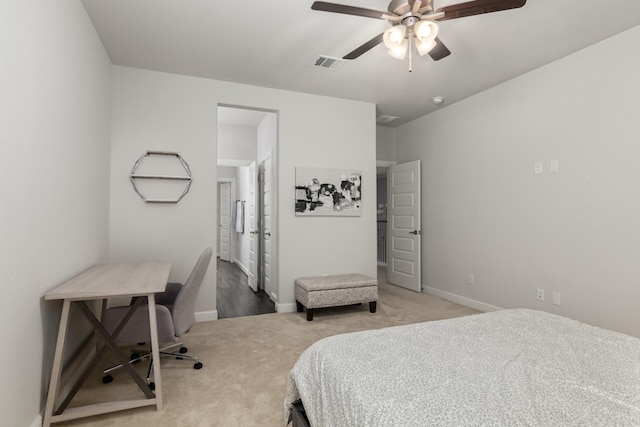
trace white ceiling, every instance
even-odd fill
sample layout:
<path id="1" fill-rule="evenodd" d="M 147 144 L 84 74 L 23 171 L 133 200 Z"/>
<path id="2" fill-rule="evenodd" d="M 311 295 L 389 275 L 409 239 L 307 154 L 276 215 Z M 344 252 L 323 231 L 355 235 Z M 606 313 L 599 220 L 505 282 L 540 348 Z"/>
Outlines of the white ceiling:
<path id="1" fill-rule="evenodd" d="M 229 107 L 222 107 L 218 107 L 218 122 L 223 124 L 234 125 L 257 127 L 268 113 L 264 111 L 241 108 Z"/>
<path id="2" fill-rule="evenodd" d="M 412 74 L 408 72 L 408 60 L 400 61 L 387 55 L 381 44 L 335 72 L 311 66 L 318 55 L 341 57 L 389 27 L 386 21 L 310 10 L 313 0 L 227 1 L 209 0 L 82 0 L 113 64 L 370 102 L 377 104 L 377 114 L 400 116 L 389 126 L 396 126 L 460 100 L 630 28 L 640 24 L 640 0 L 529 0 L 523 8 L 441 22 L 439 37 L 452 52 L 450 56 L 436 62 L 427 56 L 414 58 Z M 388 0 L 336 0 L 332 2 L 386 11 Z M 436 0 L 436 7 L 461 3 L 457 0 Z M 439 106 L 434 105 L 431 99 L 442 95 L 446 100 Z"/>

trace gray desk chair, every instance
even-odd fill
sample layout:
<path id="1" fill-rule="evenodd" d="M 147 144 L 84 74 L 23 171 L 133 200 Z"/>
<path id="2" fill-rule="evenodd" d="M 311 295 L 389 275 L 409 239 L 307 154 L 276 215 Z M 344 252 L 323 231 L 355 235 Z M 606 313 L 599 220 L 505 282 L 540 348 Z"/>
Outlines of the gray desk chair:
<path id="1" fill-rule="evenodd" d="M 194 361 L 194 369 L 200 369 L 203 365 L 196 357 L 185 354 L 188 350 L 179 340 L 182 335 L 187 332 L 195 322 L 195 304 L 198 293 L 212 257 L 212 248 L 206 248 L 197 261 L 193 270 L 184 284 L 169 282 L 164 293 L 155 294 L 158 337 L 158 342 L 171 344 L 160 349 L 160 357 L 169 357 L 181 360 L 189 360 Z M 135 312 L 115 339 L 116 343 L 147 343 L 151 341 L 150 335 L 148 306 L 145 301 Z M 102 324 L 111 335 L 129 311 L 129 306 L 108 308 L 102 316 Z M 147 358 L 152 358 L 149 350 L 137 350 L 133 349 L 130 363 L 135 363 Z M 123 367 L 120 363 L 103 371 L 103 383 L 109 383 L 114 379 L 109 373 Z M 150 381 L 153 359 L 149 364 L 147 375 L 147 382 L 153 390 L 155 384 Z M 179 353 L 173 352 L 176 347 L 179 347 Z"/>

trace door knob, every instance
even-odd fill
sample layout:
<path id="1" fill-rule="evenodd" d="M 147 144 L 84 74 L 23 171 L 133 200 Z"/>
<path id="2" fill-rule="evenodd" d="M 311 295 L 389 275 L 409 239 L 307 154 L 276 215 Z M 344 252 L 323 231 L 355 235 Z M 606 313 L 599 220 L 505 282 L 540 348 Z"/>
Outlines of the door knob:
<path id="1" fill-rule="evenodd" d="M 417 235 L 421 235 L 421 231 L 416 230 L 412 230 L 414 231 L 409 232 L 410 234 Z"/>

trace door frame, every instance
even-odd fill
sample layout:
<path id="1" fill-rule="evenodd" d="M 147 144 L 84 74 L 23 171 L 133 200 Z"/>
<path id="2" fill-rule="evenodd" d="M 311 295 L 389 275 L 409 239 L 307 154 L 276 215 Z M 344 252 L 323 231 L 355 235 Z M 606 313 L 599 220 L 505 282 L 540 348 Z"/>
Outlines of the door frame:
<path id="1" fill-rule="evenodd" d="M 275 132 L 273 141 L 271 145 L 272 189 L 272 226 L 271 230 L 272 260 L 272 278 L 274 294 L 268 296 L 275 302 L 276 312 L 281 311 L 278 306 L 286 306 L 288 309 L 289 304 L 283 304 L 277 300 L 280 296 L 279 271 L 279 240 L 278 236 L 279 230 L 278 223 L 279 219 L 278 210 L 280 200 L 279 193 L 279 156 L 280 134 L 280 113 L 278 109 L 272 108 L 264 108 L 244 105 L 223 103 L 218 103 L 217 107 L 229 108 L 241 110 L 264 112 L 275 116 Z M 255 160 L 257 167 L 264 159 L 260 152 L 260 144 L 258 144 Z M 216 147 L 217 153 L 217 165 L 220 166 L 219 147 Z M 227 160 L 234 163 L 239 162 L 243 163 L 243 160 Z M 229 164 L 223 166 L 241 166 L 241 164 Z M 245 220 L 245 230 L 248 230 L 249 225 Z M 256 169 L 255 181 L 257 187 L 257 171 Z M 233 187 L 233 197 L 235 200 L 235 187 Z M 217 124 L 221 124 L 219 118 Z M 248 162 L 242 166 L 248 166 Z"/>
<path id="2" fill-rule="evenodd" d="M 219 187 L 219 183 L 231 183 L 230 204 L 231 220 L 233 217 L 233 203 L 236 198 L 236 178 L 221 178 L 217 178 L 216 188 L 217 198 L 216 203 L 220 200 Z M 229 248 L 230 259 L 229 262 L 236 264 L 235 244 L 235 233 L 231 232 L 231 223 L 230 225 Z M 216 216 L 217 221 L 218 233 L 217 240 L 219 241 L 220 237 L 219 232 L 220 226 L 219 209 L 218 205 Z"/>
<path id="3" fill-rule="evenodd" d="M 398 163 L 394 161 L 387 161 L 377 160 L 376 163 L 376 212 L 377 210 L 377 201 L 378 203 L 377 197 L 378 175 L 378 169 L 384 169 L 385 183 L 385 194 L 387 190 L 386 187 L 386 180 L 388 168 Z M 386 262 L 383 264 L 377 261 L 377 256 L 376 259 L 376 263 L 378 267 L 387 269 L 388 263 Z M 389 202 L 388 197 L 388 193 L 386 198 L 385 203 L 388 207 Z M 386 244 L 385 242 L 385 252 L 386 250 Z M 377 213 L 376 216 L 377 218 Z"/>
<path id="4" fill-rule="evenodd" d="M 415 160 L 390 166 L 387 170 L 387 201 L 388 207 L 387 216 L 388 220 L 387 227 L 387 282 L 418 292 L 422 292 L 422 249 L 421 210 L 422 206 L 421 175 L 421 160 Z M 406 223 L 400 222 L 399 228 L 395 229 L 394 205 L 392 199 L 394 192 L 390 190 L 394 187 L 391 178 L 391 169 L 396 167 L 411 172 L 412 181 L 401 184 L 405 195 L 414 185 L 415 191 L 412 197 L 402 201 L 411 203 L 395 208 L 396 211 L 404 221 L 414 219 Z M 405 274 L 401 271 L 391 274 L 395 264 L 395 260 L 413 262 L 415 274 L 411 275 Z M 394 252 L 395 238 L 399 239 L 400 245 L 407 241 L 413 242 L 405 248 Z M 413 252 L 409 252 L 409 247 L 413 247 Z M 413 231 L 408 231 L 408 226 Z M 398 257 L 393 257 L 396 252 Z"/>

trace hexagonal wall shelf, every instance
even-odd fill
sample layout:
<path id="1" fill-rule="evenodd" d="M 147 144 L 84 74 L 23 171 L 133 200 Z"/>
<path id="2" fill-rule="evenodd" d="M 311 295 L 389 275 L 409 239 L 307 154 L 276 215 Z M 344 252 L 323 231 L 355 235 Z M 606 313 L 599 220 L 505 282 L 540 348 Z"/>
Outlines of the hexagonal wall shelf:
<path id="1" fill-rule="evenodd" d="M 130 175 L 130 179 L 136 192 L 142 199 L 146 203 L 177 203 L 186 195 L 190 188 L 192 180 L 192 175 L 189 167 L 185 160 L 176 152 L 152 151 L 148 151 L 136 161 Z M 146 165 L 150 167 L 157 167 L 163 170 L 167 169 L 184 171 L 187 175 L 170 175 L 145 173 L 147 174 L 137 173 L 151 156 L 165 156 L 165 161 L 155 165 Z M 143 190 L 143 183 L 148 183 L 152 182 L 159 183 L 169 181 L 183 185 L 175 185 L 170 188 L 165 188 L 163 192 L 159 187 L 146 186 Z M 165 195 L 168 191 L 172 197 L 158 197 L 158 193 Z"/>

